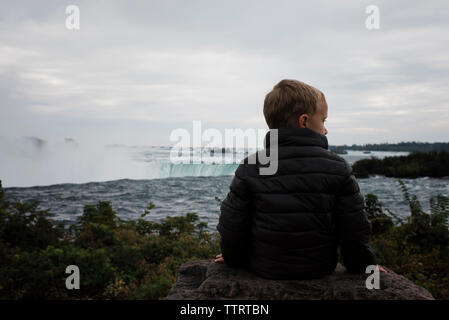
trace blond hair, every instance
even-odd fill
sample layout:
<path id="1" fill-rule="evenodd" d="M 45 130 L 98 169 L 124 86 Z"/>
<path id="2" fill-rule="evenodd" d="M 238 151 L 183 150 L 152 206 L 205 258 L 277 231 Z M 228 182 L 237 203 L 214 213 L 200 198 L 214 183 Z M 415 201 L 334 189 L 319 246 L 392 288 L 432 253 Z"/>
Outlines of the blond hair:
<path id="1" fill-rule="evenodd" d="M 298 123 L 298 119 L 300 115 L 305 113 L 311 116 L 316 113 L 317 102 L 321 99 L 325 100 L 324 94 L 319 90 L 305 83 L 295 80 L 284 79 L 274 86 L 271 92 L 270 92 L 265 96 L 263 113 L 269 129 L 299 127 Z"/>

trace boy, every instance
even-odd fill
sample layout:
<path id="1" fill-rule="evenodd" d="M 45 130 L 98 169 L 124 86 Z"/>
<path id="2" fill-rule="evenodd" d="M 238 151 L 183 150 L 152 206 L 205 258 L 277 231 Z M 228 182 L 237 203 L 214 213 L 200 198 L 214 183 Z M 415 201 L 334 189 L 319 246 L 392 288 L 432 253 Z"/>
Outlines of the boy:
<path id="1" fill-rule="evenodd" d="M 264 103 L 264 116 L 270 130 L 277 129 L 278 137 L 277 146 L 278 150 L 277 171 L 272 175 L 259 175 L 260 163 L 250 164 L 245 161 L 237 168 L 227 196 L 221 204 L 221 213 L 217 228 L 221 236 L 221 253 L 214 262 L 223 262 L 232 267 L 249 269 L 261 277 L 273 279 L 307 279 L 320 278 L 333 272 L 337 263 L 337 249 L 340 245 L 343 262 L 348 272 L 364 274 L 367 266 L 376 264 L 375 256 L 369 244 L 371 227 L 364 211 L 364 200 L 349 164 L 342 158 L 328 151 L 327 130 L 324 125 L 329 110 L 323 93 L 316 88 L 295 80 L 282 80 L 266 95 Z M 265 149 L 269 149 L 270 135 L 268 131 L 265 140 Z"/>

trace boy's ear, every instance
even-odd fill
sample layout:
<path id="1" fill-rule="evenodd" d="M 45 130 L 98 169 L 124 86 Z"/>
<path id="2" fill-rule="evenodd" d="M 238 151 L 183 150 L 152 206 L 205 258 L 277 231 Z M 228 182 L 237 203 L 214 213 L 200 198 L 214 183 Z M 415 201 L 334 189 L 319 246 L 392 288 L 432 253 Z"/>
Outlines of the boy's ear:
<path id="1" fill-rule="evenodd" d="M 298 119 L 299 127 L 302 128 L 307 128 L 307 123 L 308 115 L 306 114 L 302 114 Z"/>

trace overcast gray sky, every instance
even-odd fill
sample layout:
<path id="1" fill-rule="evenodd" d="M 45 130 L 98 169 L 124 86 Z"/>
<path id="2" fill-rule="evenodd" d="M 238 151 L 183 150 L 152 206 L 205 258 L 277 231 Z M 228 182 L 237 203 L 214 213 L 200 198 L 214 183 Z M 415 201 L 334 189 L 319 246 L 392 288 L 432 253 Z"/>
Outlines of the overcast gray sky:
<path id="1" fill-rule="evenodd" d="M 205 128 L 266 128 L 262 111 L 264 97 L 278 81 L 285 78 L 302 80 L 325 92 L 329 107 L 328 136 L 329 144 L 342 144 L 411 141 L 447 141 L 449 134 L 449 1 L 416 1 L 259 1 L 38 1 L 2 0 L 0 14 L 0 137 L 34 136 L 47 140 L 74 139 L 79 142 L 168 145 L 170 132 L 177 128 L 192 129 L 192 120 L 202 120 Z M 380 30 L 369 30 L 365 27 L 366 7 L 372 3 L 380 8 Z M 67 30 L 65 7 L 71 3 L 80 8 L 80 30 Z"/>

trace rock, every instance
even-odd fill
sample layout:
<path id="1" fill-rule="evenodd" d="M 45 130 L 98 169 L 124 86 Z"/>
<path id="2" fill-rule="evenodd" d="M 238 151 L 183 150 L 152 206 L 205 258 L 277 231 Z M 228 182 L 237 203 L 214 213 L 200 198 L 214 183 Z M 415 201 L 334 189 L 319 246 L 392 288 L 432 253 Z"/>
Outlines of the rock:
<path id="1" fill-rule="evenodd" d="M 425 289 L 416 285 L 411 281 L 385 267 L 386 273 L 380 273 L 380 289 L 367 289 L 365 283 L 369 274 L 348 274 L 342 265 L 338 265 L 333 274 L 321 279 L 309 280 L 272 280 L 259 277 L 249 271 L 231 268 L 222 263 L 216 263 L 211 260 L 203 260 L 185 263 L 180 266 L 177 281 L 167 295 L 166 300 L 214 300 L 227 299 L 250 300 L 315 300 L 319 299 L 358 300 L 434 300 L 431 294 Z"/>

